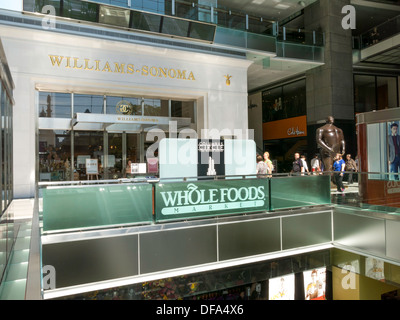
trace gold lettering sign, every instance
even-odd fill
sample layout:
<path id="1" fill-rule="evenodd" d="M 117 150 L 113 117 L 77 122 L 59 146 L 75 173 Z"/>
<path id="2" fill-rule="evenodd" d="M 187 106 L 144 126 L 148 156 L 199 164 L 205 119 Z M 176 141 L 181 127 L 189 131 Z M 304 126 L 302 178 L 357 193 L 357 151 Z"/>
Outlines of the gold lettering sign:
<path id="1" fill-rule="evenodd" d="M 136 66 L 132 64 L 105 61 L 99 60 L 83 59 L 76 57 L 71 57 L 55 55 L 49 55 L 50 60 L 53 67 L 60 68 L 75 69 L 77 70 L 92 71 L 123 74 L 144 76 L 149 77 L 172 79 L 196 81 L 193 71 L 191 71 L 157 66 L 149 66 L 145 65 L 141 66 Z"/>

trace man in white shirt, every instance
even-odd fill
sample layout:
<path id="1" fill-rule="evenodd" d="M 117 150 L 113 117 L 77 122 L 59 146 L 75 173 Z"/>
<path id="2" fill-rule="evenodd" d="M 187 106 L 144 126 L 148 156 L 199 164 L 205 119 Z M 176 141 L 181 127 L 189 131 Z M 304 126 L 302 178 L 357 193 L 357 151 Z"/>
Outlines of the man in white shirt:
<path id="1" fill-rule="evenodd" d="M 303 165 L 304 171 L 305 173 L 306 171 L 308 175 L 309 173 L 309 171 L 308 166 L 306 161 L 306 157 L 303 155 L 301 155 L 301 160 Z"/>
<path id="2" fill-rule="evenodd" d="M 314 175 L 319 174 L 317 173 L 321 172 L 321 170 L 320 161 L 318 157 L 318 154 L 315 154 L 314 158 L 311 161 L 311 168 Z"/>

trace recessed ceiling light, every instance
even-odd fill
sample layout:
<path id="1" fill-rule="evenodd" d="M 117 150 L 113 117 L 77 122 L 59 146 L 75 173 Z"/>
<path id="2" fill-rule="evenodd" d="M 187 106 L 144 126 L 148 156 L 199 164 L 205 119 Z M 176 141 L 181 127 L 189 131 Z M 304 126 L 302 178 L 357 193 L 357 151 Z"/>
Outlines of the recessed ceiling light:
<path id="1" fill-rule="evenodd" d="M 286 10 L 287 9 L 291 7 L 288 5 L 282 4 L 278 4 L 274 7 L 277 9 L 282 9 Z"/>

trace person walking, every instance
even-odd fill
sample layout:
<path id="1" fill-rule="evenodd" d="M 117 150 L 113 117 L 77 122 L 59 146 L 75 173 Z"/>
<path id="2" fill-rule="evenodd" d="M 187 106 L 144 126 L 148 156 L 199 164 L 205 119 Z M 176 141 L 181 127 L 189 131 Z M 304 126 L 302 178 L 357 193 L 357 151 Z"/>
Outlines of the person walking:
<path id="1" fill-rule="evenodd" d="M 321 172 L 321 168 L 320 161 L 317 153 L 311 161 L 311 169 L 314 175 L 319 174 Z"/>
<path id="2" fill-rule="evenodd" d="M 301 158 L 302 164 L 304 168 L 304 172 L 307 172 L 307 175 L 309 175 L 309 171 L 308 166 L 305 155 L 301 155 Z"/>
<path id="3" fill-rule="evenodd" d="M 356 172 L 357 172 L 357 165 L 355 161 L 351 158 L 351 154 L 348 154 L 346 155 L 345 170 L 348 174 L 348 183 L 350 186 L 353 182 L 353 173 Z"/>
<path id="4" fill-rule="evenodd" d="M 342 155 L 338 153 L 335 158 L 334 160 L 333 167 L 335 182 L 337 187 L 337 191 L 340 192 L 344 192 L 343 180 L 343 176 L 345 169 L 345 161 L 342 159 Z"/>
<path id="5" fill-rule="evenodd" d="M 265 177 L 263 176 L 266 175 L 267 171 L 267 166 L 265 162 L 263 161 L 263 157 L 261 155 L 257 155 L 257 163 L 256 167 L 257 175 L 259 178 Z"/>
<path id="6" fill-rule="evenodd" d="M 290 171 L 296 175 L 298 175 L 300 173 L 304 173 L 304 168 L 302 162 L 300 158 L 300 154 L 299 153 L 295 153 L 294 156 L 294 160 L 292 164 L 292 171 Z"/>
<path id="7" fill-rule="evenodd" d="M 265 152 L 264 155 L 264 161 L 267 166 L 267 174 L 272 174 L 272 172 L 274 169 L 273 163 L 272 162 L 269 157 L 269 152 Z"/>

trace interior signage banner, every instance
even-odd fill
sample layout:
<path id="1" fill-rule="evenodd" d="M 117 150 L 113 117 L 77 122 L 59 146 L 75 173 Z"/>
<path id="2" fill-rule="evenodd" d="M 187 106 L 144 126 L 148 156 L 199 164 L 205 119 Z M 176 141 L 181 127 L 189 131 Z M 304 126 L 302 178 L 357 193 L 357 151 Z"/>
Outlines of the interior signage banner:
<path id="1" fill-rule="evenodd" d="M 263 140 L 274 140 L 291 138 L 302 137 L 307 137 L 307 116 L 300 116 L 300 117 L 296 117 L 282 120 L 274 121 L 263 124 Z"/>
<path id="2" fill-rule="evenodd" d="M 193 218 L 239 213 L 264 211 L 268 210 L 268 183 L 267 179 L 249 179 L 245 180 L 230 180 L 193 182 L 187 183 L 160 183 L 155 186 L 155 212 L 157 221 Z"/>
<path id="3" fill-rule="evenodd" d="M 225 164 L 224 155 L 225 151 L 224 144 L 224 140 L 209 140 L 203 139 L 198 141 L 198 177 L 209 176 L 221 176 L 225 175 Z"/>

